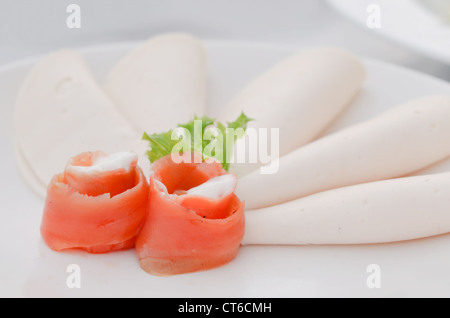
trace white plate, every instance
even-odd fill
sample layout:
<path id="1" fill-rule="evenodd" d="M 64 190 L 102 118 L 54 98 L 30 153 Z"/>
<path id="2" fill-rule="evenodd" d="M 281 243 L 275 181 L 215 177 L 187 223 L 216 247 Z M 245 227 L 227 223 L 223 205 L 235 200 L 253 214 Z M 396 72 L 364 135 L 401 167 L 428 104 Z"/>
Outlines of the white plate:
<path id="1" fill-rule="evenodd" d="M 375 1 L 371 0 L 328 0 L 329 3 L 345 16 L 367 28 L 367 19 L 371 13 L 367 11 L 368 6 L 374 4 L 378 5 L 380 9 L 380 16 L 381 28 L 377 29 L 366 29 L 375 33 L 379 33 L 415 50 L 428 56 L 446 63 L 450 65 L 450 2 L 446 0 L 379 0 Z"/>
<path id="2" fill-rule="evenodd" d="M 134 250 L 125 251 L 102 255 L 92 255 L 76 251 L 60 253 L 53 252 L 45 245 L 40 237 L 39 230 L 43 201 L 33 193 L 21 177 L 14 161 L 11 128 L 13 102 L 19 87 L 35 59 L 13 64 L 0 69 L 1 166 L 0 217 L 0 296 L 7 297 L 98 297 L 324 297 L 435 296 L 450 295 L 450 236 L 446 235 L 427 239 L 395 244 L 354 246 L 247 246 L 242 248 L 237 258 L 225 266 L 207 271 L 164 278 L 152 276 L 140 269 Z M 429 94 L 450 94 L 450 86 L 444 82 L 403 68 L 365 59 L 368 71 L 368 78 L 361 93 L 347 111 L 328 132 L 334 131 L 347 125 L 363 120 L 399 103 Z M 213 115 L 221 107 L 248 81 L 274 63 L 294 52 L 294 48 L 285 48 L 231 42 L 206 42 L 209 55 L 210 111 Z M 108 69 L 135 44 L 110 45 L 79 50 L 87 59 L 98 79 L 102 82 Z M 366 284 L 369 274 L 365 271 L 370 264 L 378 264 L 381 269 L 381 289 L 369 289 Z M 70 274 L 65 271 L 70 264 L 78 264 L 81 270 L 81 289 L 67 288 L 66 281 Z"/>

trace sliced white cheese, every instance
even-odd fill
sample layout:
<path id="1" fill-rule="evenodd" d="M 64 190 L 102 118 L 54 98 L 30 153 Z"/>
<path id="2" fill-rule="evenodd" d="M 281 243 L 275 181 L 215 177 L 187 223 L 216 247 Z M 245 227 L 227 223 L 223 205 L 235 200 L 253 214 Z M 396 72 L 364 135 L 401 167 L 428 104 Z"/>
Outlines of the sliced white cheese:
<path id="1" fill-rule="evenodd" d="M 257 129 L 279 129 L 279 157 L 317 138 L 348 105 L 360 89 L 365 78 L 365 67 L 357 57 L 343 50 L 335 48 L 316 48 L 302 51 L 280 62 L 249 83 L 223 110 L 218 119 L 224 122 L 235 120 L 242 111 L 249 117 L 255 119 L 247 126 Z M 232 165 L 232 169 L 240 177 L 262 165 L 265 158 L 257 158 L 256 164 L 249 164 L 249 157 L 245 164 L 237 163 Z M 270 149 L 264 152 L 270 154 Z"/>
<path id="2" fill-rule="evenodd" d="M 258 170 L 240 178 L 235 192 L 245 202 L 248 210 L 277 204 L 315 193 L 339 187 L 397 177 L 405 176 L 450 156 L 450 96 L 432 96 L 414 100 L 398 106 L 370 120 L 347 128 L 313 142 L 290 153 L 279 160 L 279 170 L 273 174 L 260 174 Z"/>
<path id="3" fill-rule="evenodd" d="M 341 188 L 323 192 L 275 206 L 256 210 L 245 211 L 246 229 L 242 244 L 292 244 L 296 245 L 313 244 L 358 244 L 394 242 L 429 237 L 450 232 L 450 173 L 443 173 L 433 175 L 409 177 L 386 180 Z"/>
<path id="4" fill-rule="evenodd" d="M 208 198 L 215 200 L 219 199 L 233 192 L 236 186 L 238 181 L 236 176 L 232 174 L 226 174 L 209 179 L 207 182 L 206 182 L 196 187 L 194 187 L 186 191 L 186 195 L 193 195 L 200 196 Z"/>
<path id="5" fill-rule="evenodd" d="M 163 183 L 160 181 L 156 179 L 153 179 L 153 180 L 155 183 L 163 193 L 163 194 L 168 195 L 169 195 L 167 188 L 164 183 Z"/>
<path id="6" fill-rule="evenodd" d="M 149 168 L 148 159 L 144 157 L 148 146 L 141 138 L 141 133 L 137 132 L 122 116 L 109 98 L 98 85 L 82 57 L 76 52 L 69 50 L 64 50 L 48 55 L 36 64 L 30 72 L 21 89 L 16 102 L 14 125 L 17 146 L 23 158 L 23 168 L 26 164 L 42 185 L 46 187 L 54 175 L 63 171 L 67 162 L 70 158 L 83 152 L 100 150 L 109 153 L 124 151 L 132 151 L 139 155 L 139 163 L 147 172 Z"/>
<path id="7" fill-rule="evenodd" d="M 124 116 L 141 134 L 145 131 L 158 133 L 174 128 L 177 124 L 184 123 L 193 119 L 195 115 L 201 116 L 205 113 L 206 105 L 206 78 L 205 51 L 200 41 L 189 35 L 175 33 L 162 35 L 152 38 L 133 50 L 114 66 L 107 78 L 105 88 Z"/>
<path id="8" fill-rule="evenodd" d="M 68 170 L 80 173 L 84 173 L 88 174 L 120 170 L 129 171 L 132 166 L 133 162 L 136 162 L 138 158 L 136 153 L 132 152 L 116 152 L 111 154 L 101 153 L 97 153 L 93 156 L 92 160 L 92 164 L 88 166 L 76 165 L 70 160 L 66 166 L 66 171 Z"/>

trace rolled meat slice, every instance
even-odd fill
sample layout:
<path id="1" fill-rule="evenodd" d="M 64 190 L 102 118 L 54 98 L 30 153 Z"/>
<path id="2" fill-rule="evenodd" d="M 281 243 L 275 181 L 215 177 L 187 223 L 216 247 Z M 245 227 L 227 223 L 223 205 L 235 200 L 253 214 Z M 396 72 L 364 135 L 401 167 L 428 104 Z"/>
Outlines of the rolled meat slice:
<path id="1" fill-rule="evenodd" d="M 304 145 L 318 137 L 349 104 L 361 88 L 366 75 L 365 67 L 359 58 L 348 52 L 337 48 L 326 47 L 304 50 L 280 62 L 253 80 L 226 106 L 218 117 L 218 121 L 232 121 L 243 111 L 249 117 L 254 119 L 249 125 L 248 131 L 261 128 L 272 129 L 279 129 L 279 146 L 278 155 L 282 156 Z M 255 163 L 249 163 L 249 157 L 245 163 L 235 163 L 231 167 L 240 177 L 262 165 L 261 158 Z M 248 145 L 248 150 L 253 149 Z"/>
<path id="2" fill-rule="evenodd" d="M 236 190 L 237 195 L 245 201 L 247 210 L 266 207 L 334 188 L 373 181 L 405 176 L 450 156 L 450 96 L 430 96 L 411 101 L 396 107 L 374 118 L 324 137 L 296 150 L 281 158 L 278 162 L 279 170 L 273 174 L 261 174 L 257 170 L 241 178 Z"/>
<path id="3" fill-rule="evenodd" d="M 226 172 L 218 162 L 212 162 L 192 163 L 187 161 L 175 164 L 170 155 L 153 162 L 153 173 L 150 179 L 149 209 L 145 224 L 140 232 L 136 242 L 136 249 L 141 267 L 147 272 L 156 275 L 166 276 L 208 269 L 223 265 L 236 257 L 244 231 L 244 203 L 240 201 L 234 193 L 237 180 L 235 176 Z"/>
<path id="4" fill-rule="evenodd" d="M 47 194 L 41 226 L 41 234 L 45 242 L 51 249 L 58 251 L 75 248 L 84 250 L 90 253 L 104 253 L 133 247 L 138 233 L 145 219 L 148 200 L 148 183 L 142 171 L 137 165 L 137 155 L 129 152 L 107 154 L 99 151 L 83 153 L 71 159 L 68 163 L 64 172 L 54 176 L 48 187 Z"/>
<path id="5" fill-rule="evenodd" d="M 105 89 L 125 117 L 141 134 L 149 129 L 155 132 L 161 132 L 175 127 L 178 123 L 192 120 L 194 115 L 203 116 L 206 110 L 206 73 L 205 52 L 200 40 L 186 34 L 170 33 L 154 37 L 134 49 L 117 63 L 112 69 L 106 79 Z"/>
<path id="6" fill-rule="evenodd" d="M 450 172 L 432 175 L 408 177 L 379 181 L 335 189 L 323 192 L 275 206 L 259 209 L 246 211 L 246 230 L 242 245 L 257 244 L 283 244 L 294 245 L 317 244 L 365 244 L 394 242 L 429 237 L 450 232 Z"/>

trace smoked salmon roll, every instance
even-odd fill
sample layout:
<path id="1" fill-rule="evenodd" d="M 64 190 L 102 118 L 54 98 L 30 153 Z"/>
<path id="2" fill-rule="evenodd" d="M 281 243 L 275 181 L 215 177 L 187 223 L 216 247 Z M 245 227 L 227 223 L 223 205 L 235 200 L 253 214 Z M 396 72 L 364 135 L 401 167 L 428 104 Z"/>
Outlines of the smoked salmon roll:
<path id="1" fill-rule="evenodd" d="M 230 261 L 236 257 L 244 232 L 244 203 L 233 193 L 237 183 L 237 177 L 223 169 L 221 163 L 214 161 L 203 162 L 199 153 L 199 161 L 191 161 L 193 155 L 189 153 L 182 156 L 182 162 L 176 163 L 169 154 L 154 162 L 152 167 L 153 172 L 150 178 L 149 208 L 145 223 L 138 236 L 135 246 L 141 267 L 147 272 L 156 275 L 164 276 L 204 270 L 220 266 Z"/>
<path id="2" fill-rule="evenodd" d="M 148 183 L 142 171 L 137 165 L 137 154 L 130 152 L 121 152 L 110 154 L 98 151 L 83 153 L 69 160 L 63 173 L 54 176 L 47 189 L 47 194 L 41 226 L 41 234 L 46 244 L 52 249 L 56 251 L 75 248 L 84 250 L 90 253 L 104 253 L 134 247 L 136 237 L 145 220 L 149 192 Z"/>

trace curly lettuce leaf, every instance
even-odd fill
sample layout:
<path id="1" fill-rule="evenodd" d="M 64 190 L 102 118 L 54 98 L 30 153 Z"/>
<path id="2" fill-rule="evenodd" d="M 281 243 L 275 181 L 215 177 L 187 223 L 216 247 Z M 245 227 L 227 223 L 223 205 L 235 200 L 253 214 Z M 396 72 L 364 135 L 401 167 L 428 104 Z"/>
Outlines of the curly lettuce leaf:
<path id="1" fill-rule="evenodd" d="M 142 139 L 149 141 L 150 150 L 146 153 L 151 163 L 174 152 L 182 152 L 182 149 L 202 153 L 203 159 L 214 158 L 220 162 L 225 170 L 229 171 L 229 162 L 232 155 L 234 143 L 236 139 L 244 136 L 247 125 L 252 119 L 241 113 L 239 117 L 233 122 L 227 122 L 227 126 L 210 117 L 204 116 L 200 118 L 195 116 L 193 120 L 184 124 L 180 124 L 175 128 L 163 133 L 148 134 L 144 132 Z M 181 148 L 179 143 L 183 143 Z"/>

